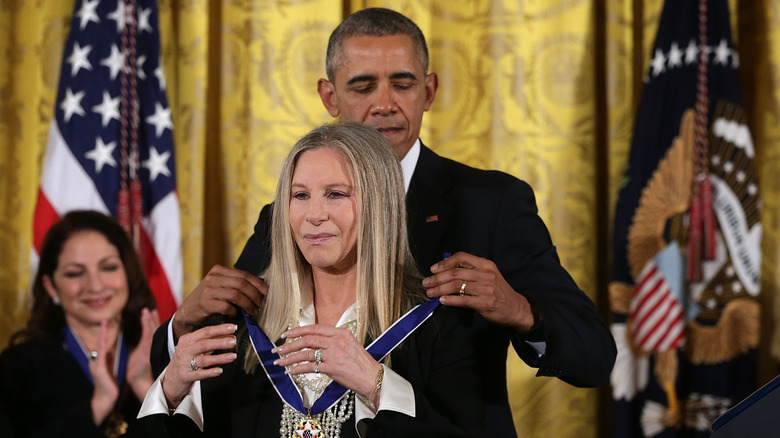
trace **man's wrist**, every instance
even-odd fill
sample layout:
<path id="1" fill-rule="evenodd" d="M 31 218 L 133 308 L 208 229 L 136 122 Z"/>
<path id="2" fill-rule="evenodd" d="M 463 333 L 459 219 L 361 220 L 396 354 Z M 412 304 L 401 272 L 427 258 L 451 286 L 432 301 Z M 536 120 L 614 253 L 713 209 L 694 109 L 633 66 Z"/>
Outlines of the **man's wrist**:
<path id="1" fill-rule="evenodd" d="M 173 315 L 171 322 L 172 332 L 174 344 L 177 344 L 180 337 L 185 334 L 191 333 L 195 329 L 194 325 L 186 323 L 178 312 Z"/>

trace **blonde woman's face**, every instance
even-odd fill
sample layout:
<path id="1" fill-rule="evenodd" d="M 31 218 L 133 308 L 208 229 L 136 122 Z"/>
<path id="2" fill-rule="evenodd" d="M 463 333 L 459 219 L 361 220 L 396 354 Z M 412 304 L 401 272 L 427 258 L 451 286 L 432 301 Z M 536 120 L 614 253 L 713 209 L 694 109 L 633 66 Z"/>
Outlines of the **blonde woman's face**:
<path id="1" fill-rule="evenodd" d="M 108 241 L 103 234 L 95 231 L 83 231 L 74 234 L 65 242 L 58 259 L 58 265 L 51 277 L 45 276 L 43 280 L 45 288 L 52 299 L 60 300 L 68 325 L 74 328 L 98 325 L 103 321 L 121 321 L 121 313 L 128 300 L 129 290 L 125 269 L 117 248 Z"/>
<path id="2" fill-rule="evenodd" d="M 332 148 L 321 148 L 303 153 L 297 161 L 292 180 L 289 211 L 290 225 L 297 245 L 312 268 L 335 273 L 345 272 L 354 269 L 356 262 L 357 216 L 357 196 L 351 170 L 346 160 Z"/>

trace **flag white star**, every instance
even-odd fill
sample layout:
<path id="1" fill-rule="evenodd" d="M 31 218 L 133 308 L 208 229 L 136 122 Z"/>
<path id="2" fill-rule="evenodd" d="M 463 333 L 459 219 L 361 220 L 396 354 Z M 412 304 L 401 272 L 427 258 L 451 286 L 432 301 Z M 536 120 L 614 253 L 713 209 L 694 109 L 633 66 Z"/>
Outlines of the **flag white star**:
<path id="1" fill-rule="evenodd" d="M 682 67 L 682 59 L 683 53 L 680 49 L 676 41 L 672 43 L 668 56 L 668 67 L 671 69 L 675 67 Z"/>
<path id="2" fill-rule="evenodd" d="M 146 75 L 144 69 L 143 70 L 143 65 L 146 60 L 146 55 L 140 55 L 136 60 L 136 69 L 137 75 L 140 79 L 144 80 L 146 79 Z"/>
<path id="3" fill-rule="evenodd" d="M 95 149 L 89 151 L 85 153 L 85 157 L 95 161 L 95 167 L 96 173 L 100 173 L 104 165 L 108 164 L 108 165 L 114 168 L 117 164 L 112 154 L 116 146 L 116 142 L 112 142 L 106 145 L 101 138 L 97 136 Z"/>
<path id="4" fill-rule="evenodd" d="M 117 74 L 124 68 L 125 64 L 125 56 L 119 49 L 115 43 L 111 47 L 111 54 L 106 59 L 101 60 L 100 64 L 105 66 L 110 69 L 110 75 L 112 79 L 116 79 Z"/>
<path id="5" fill-rule="evenodd" d="M 145 119 L 147 123 L 151 124 L 155 126 L 155 135 L 159 138 L 162 134 L 166 128 L 170 128 L 172 131 L 173 127 L 171 116 L 171 112 L 170 108 L 164 108 L 158 101 L 155 105 L 155 113 Z"/>
<path id="6" fill-rule="evenodd" d="M 167 151 L 162 154 L 159 154 L 155 147 L 151 145 L 150 150 L 150 155 L 149 159 L 143 162 L 142 166 L 148 169 L 150 173 L 150 179 L 153 183 L 158 175 L 162 174 L 166 176 L 170 176 L 170 171 L 166 164 L 170 156 L 170 151 Z"/>
<path id="7" fill-rule="evenodd" d="M 101 103 L 93 107 L 93 112 L 99 113 L 102 117 L 102 126 L 105 127 L 109 124 L 112 119 L 120 120 L 119 106 L 120 104 L 120 97 L 118 96 L 112 99 L 110 95 L 107 91 L 103 91 L 103 99 Z"/>
<path id="8" fill-rule="evenodd" d="M 138 25 L 137 29 L 139 34 L 144 31 L 148 31 L 149 33 L 153 33 L 153 29 L 150 24 L 150 19 L 152 8 L 141 8 L 138 17 Z"/>
<path id="9" fill-rule="evenodd" d="M 715 64 L 726 65 L 728 64 L 728 58 L 731 53 L 731 51 L 728 47 L 726 39 L 721 39 L 720 43 L 714 50 L 715 54 L 715 58 L 714 60 Z"/>
<path id="10" fill-rule="evenodd" d="M 161 59 L 159 63 L 158 62 L 158 66 L 154 71 L 154 75 L 157 77 L 160 84 L 160 88 L 163 90 L 167 89 L 166 88 L 166 84 Z"/>
<path id="11" fill-rule="evenodd" d="M 711 46 L 705 46 L 704 50 L 705 56 L 708 60 L 710 53 L 711 55 L 713 51 L 713 47 Z"/>
<path id="12" fill-rule="evenodd" d="M 654 57 L 651 62 L 652 72 L 653 76 L 657 76 L 661 73 L 665 71 L 665 63 L 666 59 L 664 55 L 660 49 L 656 49 Z"/>
<path id="13" fill-rule="evenodd" d="M 688 45 L 685 50 L 685 61 L 686 65 L 692 64 L 697 61 L 698 51 L 698 47 L 693 39 L 691 39 Z"/>
<path id="14" fill-rule="evenodd" d="M 124 1 L 121 0 L 117 2 L 117 9 L 106 15 L 110 19 L 116 21 L 117 27 L 117 32 L 122 32 L 126 24 L 127 19 L 127 15 L 125 6 Z"/>
<path id="15" fill-rule="evenodd" d="M 76 41 L 73 46 L 73 50 L 67 61 L 71 66 L 71 76 L 75 77 L 78 72 L 83 68 L 92 71 L 92 66 L 88 59 L 88 56 L 92 49 L 92 45 L 88 45 L 85 47 L 81 47 Z"/>
<path id="16" fill-rule="evenodd" d="M 85 92 L 81 91 L 75 94 L 74 95 L 70 88 L 66 88 L 66 95 L 64 99 L 60 105 L 60 107 L 64 112 L 64 119 L 67 123 L 74 113 L 83 116 L 85 115 L 84 111 L 81 105 L 81 100 L 85 97 Z"/>
<path id="17" fill-rule="evenodd" d="M 100 1 L 101 0 L 96 0 L 92 1 L 86 0 L 82 4 L 81 8 L 76 14 L 77 17 L 80 18 L 80 29 L 84 29 L 89 22 L 101 23 L 96 11 L 96 9 Z"/>

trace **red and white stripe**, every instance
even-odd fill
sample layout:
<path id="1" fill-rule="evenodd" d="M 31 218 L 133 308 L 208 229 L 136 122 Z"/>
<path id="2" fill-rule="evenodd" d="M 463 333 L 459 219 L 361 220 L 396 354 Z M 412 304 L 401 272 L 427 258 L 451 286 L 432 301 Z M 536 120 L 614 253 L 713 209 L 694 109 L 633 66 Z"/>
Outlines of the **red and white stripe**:
<path id="1" fill-rule="evenodd" d="M 636 349 L 647 352 L 666 351 L 676 348 L 684 341 L 684 329 L 685 325 L 683 308 L 681 304 L 673 294 L 669 285 L 652 259 L 641 272 L 631 301 L 629 321 L 632 342 Z"/>

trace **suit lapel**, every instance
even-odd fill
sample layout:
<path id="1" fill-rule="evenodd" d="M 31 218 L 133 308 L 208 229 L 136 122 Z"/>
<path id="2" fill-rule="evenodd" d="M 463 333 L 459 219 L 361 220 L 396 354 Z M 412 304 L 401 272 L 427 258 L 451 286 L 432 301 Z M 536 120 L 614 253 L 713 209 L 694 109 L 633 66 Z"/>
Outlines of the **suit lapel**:
<path id="1" fill-rule="evenodd" d="M 431 150 L 421 144 L 420 156 L 414 171 L 407 197 L 407 204 L 410 240 L 413 254 L 423 275 L 430 275 L 429 267 L 443 258 L 442 250 L 449 251 L 449 249 L 442 249 L 442 240 L 453 215 L 454 205 L 448 200 L 446 195 L 452 189 L 452 182 L 445 170 L 443 160 Z"/>

